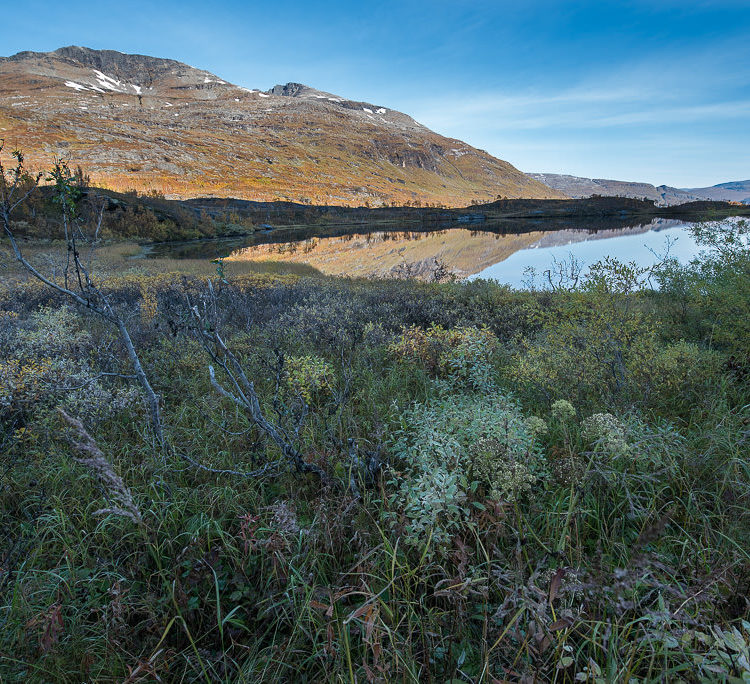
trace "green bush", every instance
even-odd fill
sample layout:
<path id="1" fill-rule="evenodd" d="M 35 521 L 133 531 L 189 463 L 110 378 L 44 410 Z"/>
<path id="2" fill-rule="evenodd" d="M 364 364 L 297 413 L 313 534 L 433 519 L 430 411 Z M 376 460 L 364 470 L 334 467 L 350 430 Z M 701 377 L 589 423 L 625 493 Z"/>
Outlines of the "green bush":
<path id="1" fill-rule="evenodd" d="M 698 224 L 691 227 L 695 240 L 707 249 L 689 264 L 682 266 L 673 261 L 666 265 L 660 273 L 660 285 L 665 295 L 674 301 L 683 304 L 679 310 L 683 324 L 697 318 L 700 332 L 706 342 L 721 347 L 738 356 L 743 363 L 750 363 L 750 222 L 744 220 Z"/>
<path id="2" fill-rule="evenodd" d="M 649 366 L 659 350 L 659 321 L 648 308 L 638 288 L 642 283 L 642 270 L 609 259 L 592 267 L 589 280 L 571 292 L 558 292 L 554 307 L 537 307 L 536 316 L 541 325 L 540 330 L 534 337 L 525 336 L 505 372 L 509 381 L 519 385 L 533 396 L 551 402 L 563 387 L 577 405 L 611 403 L 621 405 L 640 400 L 643 394 L 640 371 Z"/>
<path id="3" fill-rule="evenodd" d="M 109 376 L 103 377 L 93 334 L 84 328 L 82 319 L 69 306 L 39 308 L 5 337 L 6 357 L 0 364 L 0 406 L 8 416 L 20 410 L 24 417 L 24 422 L 32 420 L 32 414 L 39 420 L 49 415 L 49 410 L 58 406 L 86 421 L 87 425 L 94 425 L 114 415 L 139 406 L 141 401 L 138 386 Z M 27 426 L 26 434 L 32 434 Z"/>
<path id="4" fill-rule="evenodd" d="M 528 423 L 516 402 L 507 396 L 495 393 L 479 395 L 453 394 L 445 398 L 414 406 L 403 416 L 401 436 L 392 449 L 396 469 L 390 484 L 396 490 L 391 498 L 391 507 L 403 511 L 405 518 L 404 539 L 407 544 L 423 548 L 430 537 L 433 546 L 439 548 L 447 543 L 469 514 L 468 499 L 480 488 L 493 500 L 511 501 L 529 490 L 531 484 L 544 474 L 544 459 Z"/>
<path id="5" fill-rule="evenodd" d="M 627 442 L 624 427 L 616 417 L 609 413 L 597 413 L 585 419 L 581 424 L 581 436 L 592 448 L 612 456 L 627 455 L 630 451 L 630 446 Z"/>
<path id="6" fill-rule="evenodd" d="M 710 393 L 710 384 L 719 377 L 724 360 L 723 355 L 715 351 L 705 349 L 694 343 L 680 340 L 660 348 L 647 364 L 636 370 L 639 386 L 643 388 L 645 397 L 649 406 L 662 411 L 680 412 L 699 406 L 706 395 Z"/>
<path id="7" fill-rule="evenodd" d="M 492 370 L 490 359 L 499 344 L 496 336 L 486 327 L 462 327 L 446 329 L 436 323 L 425 329 L 414 326 L 403 328 L 400 335 L 387 348 L 398 360 L 421 364 L 438 377 L 475 389 L 491 389 L 493 385 Z"/>
<path id="8" fill-rule="evenodd" d="M 334 388 L 335 376 L 332 365 L 323 359 L 309 355 L 304 356 L 291 356 L 285 360 L 285 378 L 287 389 L 293 396 L 302 398 L 306 403 L 310 404 L 314 401 L 330 396 Z"/>

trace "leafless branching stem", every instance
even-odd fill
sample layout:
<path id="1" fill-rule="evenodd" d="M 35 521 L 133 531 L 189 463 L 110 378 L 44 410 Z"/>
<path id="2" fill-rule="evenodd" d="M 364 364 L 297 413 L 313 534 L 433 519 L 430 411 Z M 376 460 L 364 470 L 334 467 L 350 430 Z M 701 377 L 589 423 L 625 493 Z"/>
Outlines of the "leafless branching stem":
<path id="1" fill-rule="evenodd" d="M 161 418 L 159 397 L 154 390 L 142 365 L 124 320 L 112 307 L 107 297 L 94 282 L 81 260 L 75 234 L 68 228 L 68 209 L 62 208 L 67 246 L 67 262 L 63 286 L 43 274 L 25 258 L 12 229 L 11 217 L 14 210 L 31 195 L 41 181 L 41 175 L 32 178 L 24 169 L 23 156 L 20 152 L 15 152 L 16 166 L 7 171 L 0 157 L 0 216 L 5 234 L 9 241 L 14 257 L 29 274 L 50 288 L 99 316 L 117 328 L 136 377 L 144 392 L 149 406 L 150 420 L 158 443 L 163 452 L 166 445 Z M 55 173 L 60 173 L 61 168 L 58 162 Z M 0 139 L 0 155 L 3 150 L 3 143 Z M 71 280 L 78 285 L 70 285 Z M 70 268 L 74 272 L 69 276 Z"/>
<path id="2" fill-rule="evenodd" d="M 282 426 L 271 421 L 262 409 L 254 384 L 247 376 L 240 362 L 227 346 L 216 328 L 209 323 L 206 316 L 206 306 L 215 316 L 215 299 L 212 287 L 209 282 L 209 299 L 204 304 L 204 313 L 188 299 L 188 305 L 195 323 L 194 332 L 206 352 L 213 363 L 208 366 L 210 381 L 217 393 L 237 405 L 250 420 L 277 445 L 285 460 L 299 473 L 313 474 L 327 482 L 328 477 L 324 470 L 316 464 L 307 462 L 300 451 Z M 217 378 L 214 365 L 221 369 L 228 384 L 228 388 Z"/>

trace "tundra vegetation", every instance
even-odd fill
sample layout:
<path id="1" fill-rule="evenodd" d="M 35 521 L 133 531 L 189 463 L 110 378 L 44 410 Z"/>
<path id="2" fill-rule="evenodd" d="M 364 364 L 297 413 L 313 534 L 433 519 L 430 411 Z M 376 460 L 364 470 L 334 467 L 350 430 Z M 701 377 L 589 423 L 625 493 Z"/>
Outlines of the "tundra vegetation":
<path id="1" fill-rule="evenodd" d="M 249 270 L 247 265 L 184 262 L 182 272 L 98 256 L 96 225 L 76 212 L 75 180 L 63 164 L 51 175 L 66 242 L 39 248 L 14 238 L 14 216 L 35 186 L 18 157 L 0 178 L 4 238 L 0 260 L 0 677 L 3 681 L 552 682 L 747 681 L 750 676 L 750 459 L 750 226 L 739 221 L 697 227 L 707 252 L 687 266 L 666 260 L 649 272 L 608 259 L 584 274 L 550 273 L 548 289 L 516 291 L 488 282 L 363 281 Z"/>

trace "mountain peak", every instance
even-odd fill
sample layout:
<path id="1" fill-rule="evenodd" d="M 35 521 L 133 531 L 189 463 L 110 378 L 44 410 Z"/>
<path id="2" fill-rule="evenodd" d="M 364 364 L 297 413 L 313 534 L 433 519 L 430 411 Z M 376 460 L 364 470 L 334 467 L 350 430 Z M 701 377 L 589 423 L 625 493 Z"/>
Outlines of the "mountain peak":
<path id="1" fill-rule="evenodd" d="M 162 91 L 188 88 L 203 89 L 210 85 L 214 87 L 231 85 L 207 71 L 197 69 L 175 60 L 136 54 L 128 54 L 113 50 L 99 50 L 78 46 L 66 46 L 51 52 L 20 52 L 8 58 L 0 58 L 0 64 L 14 65 L 18 72 L 49 79 L 48 86 L 63 86 L 81 92 L 140 94 L 146 91 L 158 89 Z"/>
<path id="2" fill-rule="evenodd" d="M 189 69 L 189 66 L 174 60 L 154 57 L 138 54 L 130 54 L 112 50 L 101 50 L 72 45 L 59 48 L 50 52 L 41 52 L 23 51 L 6 58 L 0 58 L 4 61 L 25 62 L 44 61 L 51 63 L 58 61 L 66 62 L 76 66 L 117 71 L 148 68 L 153 69 L 165 69 L 179 67 Z"/>
<path id="3" fill-rule="evenodd" d="M 49 57 L 58 57 L 74 64 L 108 73 L 123 80 L 140 80 L 144 82 L 164 74 L 179 71 L 198 71 L 187 65 L 174 60 L 154 57 L 138 54 L 129 54 L 111 50 L 97 50 L 85 47 L 75 46 L 67 46 L 49 53 Z"/>
<path id="4" fill-rule="evenodd" d="M 303 84 L 294 82 L 290 82 L 284 85 L 276 85 L 267 91 L 267 94 L 279 96 L 331 102 L 339 104 L 352 103 L 345 98 L 325 91 L 319 90 Z"/>
<path id="5" fill-rule="evenodd" d="M 300 83 L 294 82 L 289 82 L 284 85 L 278 84 L 266 92 L 273 95 L 289 97 L 311 97 L 317 95 L 335 97 L 332 94 L 323 92 Z"/>

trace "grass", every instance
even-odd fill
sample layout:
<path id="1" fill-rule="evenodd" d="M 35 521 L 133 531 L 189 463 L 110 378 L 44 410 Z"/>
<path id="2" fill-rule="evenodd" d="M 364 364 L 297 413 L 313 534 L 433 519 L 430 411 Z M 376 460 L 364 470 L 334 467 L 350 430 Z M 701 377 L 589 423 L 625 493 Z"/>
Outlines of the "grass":
<path id="1" fill-rule="evenodd" d="M 130 373 L 118 340 L 106 325 L 29 282 L 7 262 L 0 297 L 0 420 L 3 426 L 0 492 L 0 676 L 3 681 L 574 682 L 739 681 L 748 676 L 750 556 L 748 516 L 750 393 L 743 337 L 718 345 L 705 283 L 689 296 L 691 273 L 681 273 L 686 288 L 665 285 L 660 293 L 590 288 L 573 292 L 516 292 L 485 282 L 436 284 L 338 279 L 304 273 L 276 274 L 268 264 L 231 263 L 222 285 L 212 264 L 196 260 L 133 260 L 133 244 L 104 247 L 96 263 L 112 300 L 125 314 L 150 379 L 160 395 L 172 452 L 159 454 L 132 381 L 99 373 Z M 328 473 L 324 482 L 279 466 L 277 476 L 245 478 L 194 467 L 247 471 L 281 460 L 278 449 L 238 407 L 216 394 L 207 375 L 208 358 L 191 327 L 187 298 L 205 309 L 254 382 L 266 414 L 293 435 L 304 457 Z M 513 398 L 484 425 L 488 435 L 511 446 L 528 417 L 541 417 L 548 430 L 533 437 L 544 466 L 530 490 L 499 498 L 476 472 L 469 425 L 458 424 L 447 443 L 444 415 L 434 406 L 479 405 L 493 394 Z M 75 459 L 57 405 L 80 418 L 140 506 L 143 525 L 99 510 L 107 507 L 107 490 Z M 334 370 L 335 382 L 304 394 L 278 367 L 280 357 L 322 359 Z M 435 478 L 411 482 L 405 474 L 438 452 L 460 491 L 455 504 L 442 506 L 447 493 Z M 351 437 L 361 457 L 377 455 L 384 467 L 374 481 L 355 470 L 360 498 L 349 487 Z M 605 412 L 621 427 L 626 445 L 586 436 L 585 420 Z M 423 345 L 403 346 L 402 328 L 435 323 L 452 332 Z M 29 363 L 47 357 L 51 370 L 9 376 L 8 359 Z M 468 330 L 485 325 L 498 343 L 477 349 Z M 50 268 L 56 244 L 32 248 L 34 262 Z M 573 415 L 558 417 L 552 402 L 575 397 Z M 643 337 L 637 351 L 621 344 L 619 334 Z M 427 521 L 422 533 L 409 537 L 415 517 Z M 402 498 L 409 487 L 422 487 L 419 498 Z M 618 382 L 599 383 L 615 367 Z"/>

